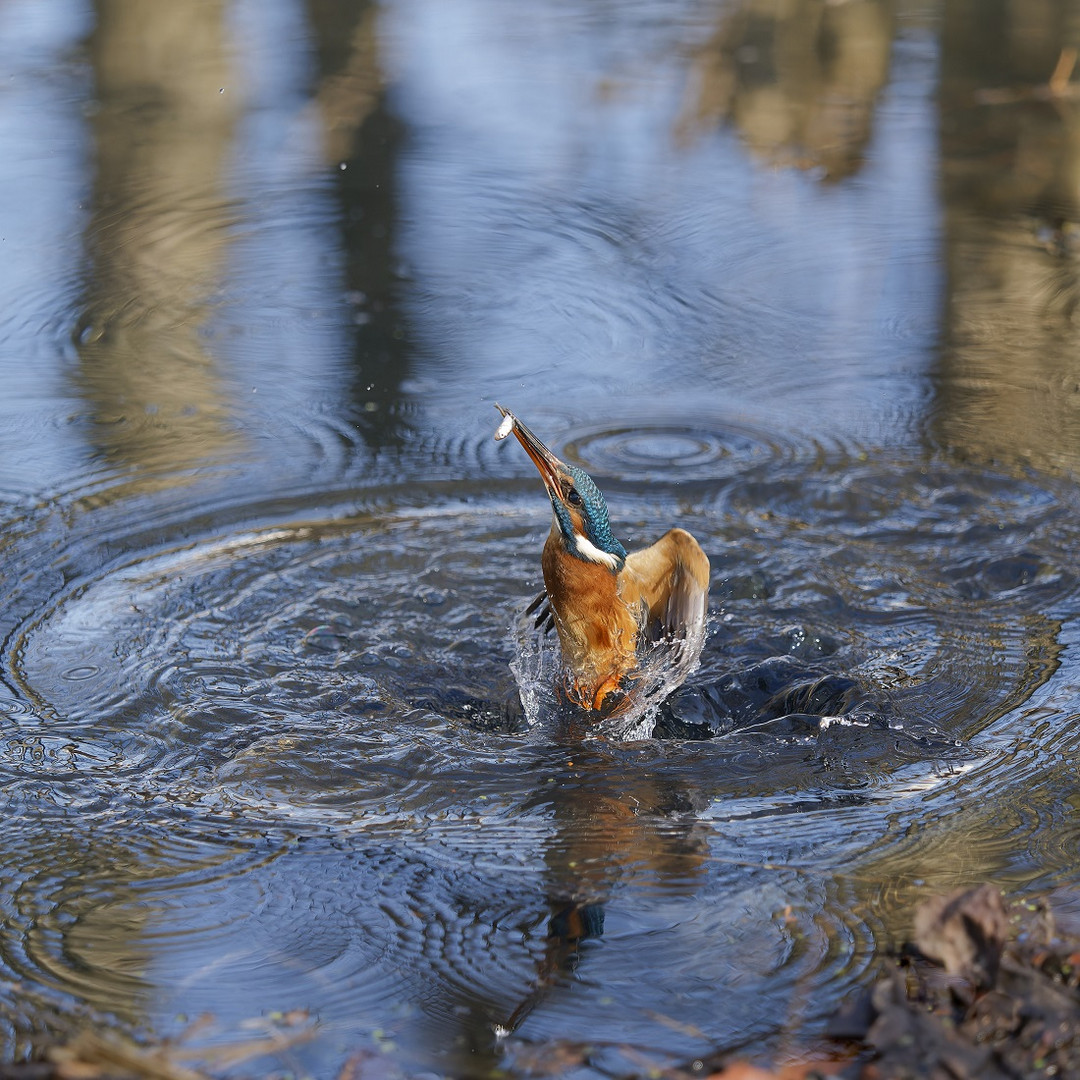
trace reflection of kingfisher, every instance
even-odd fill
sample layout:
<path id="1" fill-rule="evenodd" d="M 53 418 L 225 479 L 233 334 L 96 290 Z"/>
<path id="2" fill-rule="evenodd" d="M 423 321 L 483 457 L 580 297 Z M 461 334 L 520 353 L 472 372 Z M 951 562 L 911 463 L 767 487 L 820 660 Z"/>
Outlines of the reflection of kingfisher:
<path id="1" fill-rule="evenodd" d="M 620 710 L 633 699 L 633 683 L 644 641 L 671 644 L 672 671 L 665 674 L 665 681 L 672 690 L 690 672 L 703 644 L 710 568 L 708 559 L 691 533 L 674 527 L 651 547 L 629 554 L 611 532 L 606 502 L 593 480 L 583 469 L 562 462 L 508 410 L 496 405 L 504 418 L 495 437 L 500 440 L 513 432 L 538 469 L 550 497 L 554 513 L 551 530 L 543 548 L 542 564 L 546 595 L 568 673 L 566 695 L 580 707 L 609 714 Z"/>

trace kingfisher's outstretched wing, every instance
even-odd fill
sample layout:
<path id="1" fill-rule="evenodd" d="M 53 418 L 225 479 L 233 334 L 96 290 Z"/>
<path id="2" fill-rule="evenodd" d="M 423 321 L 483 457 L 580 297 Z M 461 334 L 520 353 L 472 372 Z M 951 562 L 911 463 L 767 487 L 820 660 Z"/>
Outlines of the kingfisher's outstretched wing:
<path id="1" fill-rule="evenodd" d="M 692 535 L 681 528 L 673 528 L 650 547 L 632 553 L 627 557 L 621 589 L 627 603 L 640 603 L 645 611 L 644 630 L 649 640 L 672 639 L 703 640 L 709 587 L 710 567 L 708 558 Z"/>

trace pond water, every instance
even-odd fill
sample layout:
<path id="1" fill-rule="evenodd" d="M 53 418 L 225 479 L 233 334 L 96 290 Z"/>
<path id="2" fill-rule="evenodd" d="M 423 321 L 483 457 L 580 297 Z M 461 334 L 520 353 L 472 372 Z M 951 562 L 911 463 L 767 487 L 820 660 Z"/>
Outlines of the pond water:
<path id="1" fill-rule="evenodd" d="M 1017 897 L 1075 890 L 1080 834 L 1080 486 L 1080 358 L 1077 347 L 1080 114 L 1073 72 L 1080 6 L 1063 0 L 869 0 L 393 1 L 207 0 L 178 6 L 119 0 L 0 4 L 0 629 L 3 639 L 0 691 L 0 1055 L 22 1059 L 88 1025 L 197 1047 L 239 1042 L 294 1020 L 308 1040 L 238 1068 L 246 1074 L 333 1077 L 377 1059 L 380 1075 L 630 1075 L 729 1049 L 766 1061 L 804 1043 L 909 929 L 914 905 L 929 893 L 990 879 Z M 678 523 L 695 534 L 713 561 L 709 635 L 700 666 L 642 739 L 617 739 L 521 706 L 535 688 L 515 622 L 537 590 L 550 509 L 534 468 L 513 441 L 494 443 L 499 399 L 562 455 L 590 471 L 607 497 L 616 534 L 632 550 Z"/>

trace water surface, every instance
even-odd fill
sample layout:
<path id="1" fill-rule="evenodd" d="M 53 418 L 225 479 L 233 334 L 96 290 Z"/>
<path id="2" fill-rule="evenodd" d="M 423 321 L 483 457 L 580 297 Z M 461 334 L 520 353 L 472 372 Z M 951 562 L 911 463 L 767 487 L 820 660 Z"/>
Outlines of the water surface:
<path id="1" fill-rule="evenodd" d="M 0 211 L 0 562 L 3 683 L 0 687 L 0 1052 L 21 1059 L 89 1024 L 150 1038 L 230 1043 L 296 1019 L 311 1039 L 239 1070 L 331 1077 L 370 1054 L 400 1073 L 627 1075 L 729 1049 L 766 1060 L 804 1042 L 909 928 L 914 904 L 930 892 L 989 879 L 1022 896 L 1075 884 L 1080 401 L 1075 344 L 1075 102 L 1063 53 L 1079 25 L 1072 5 L 889 2 L 759 3 L 540 3 L 527 11 L 486 0 L 402 0 L 376 5 L 207 0 L 178 11 L 119 0 L 41 6 L 22 0 L 1 8 Z M 534 468 L 513 443 L 494 444 L 497 398 L 598 482 L 630 549 L 679 524 L 695 533 L 713 561 L 709 635 L 700 668 L 639 739 L 612 738 L 539 711 L 514 621 L 536 591 L 549 510 Z"/>

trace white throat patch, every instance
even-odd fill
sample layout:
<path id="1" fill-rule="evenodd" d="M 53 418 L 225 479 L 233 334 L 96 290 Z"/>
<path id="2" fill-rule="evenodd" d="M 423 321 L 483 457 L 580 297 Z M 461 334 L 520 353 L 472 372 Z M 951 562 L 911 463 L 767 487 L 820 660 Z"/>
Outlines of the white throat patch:
<path id="1" fill-rule="evenodd" d="M 610 569 L 617 570 L 619 563 L 618 557 L 603 551 L 598 548 L 582 534 L 574 532 L 575 550 L 580 556 L 589 561 L 606 566 Z"/>

